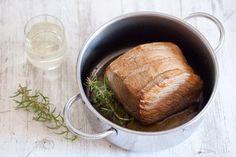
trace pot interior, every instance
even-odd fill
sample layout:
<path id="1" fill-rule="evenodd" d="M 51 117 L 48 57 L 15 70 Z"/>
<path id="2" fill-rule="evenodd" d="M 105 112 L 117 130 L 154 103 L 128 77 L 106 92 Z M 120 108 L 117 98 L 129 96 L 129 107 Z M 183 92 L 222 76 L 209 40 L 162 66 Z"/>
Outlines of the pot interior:
<path id="1" fill-rule="evenodd" d="M 86 82 L 86 78 L 90 76 L 101 64 L 107 63 L 113 58 L 117 56 L 131 48 L 140 44 L 162 41 L 163 42 L 172 42 L 179 46 L 187 60 L 190 65 L 198 75 L 200 75 L 204 82 L 204 87 L 201 100 L 199 106 L 198 111 L 202 110 L 207 103 L 213 91 L 215 83 L 216 69 L 215 63 L 211 53 L 208 43 L 204 40 L 190 27 L 186 25 L 182 22 L 173 18 L 164 15 L 154 14 L 141 14 L 139 15 L 126 16 L 125 18 L 121 18 L 105 25 L 101 28 L 93 35 L 85 46 L 80 56 L 81 57 L 81 62 L 78 62 L 80 69 L 80 73 L 76 73 L 81 76 L 81 80 L 83 85 L 83 90 L 85 90 L 80 92 L 86 92 L 86 88 L 83 84 Z"/>

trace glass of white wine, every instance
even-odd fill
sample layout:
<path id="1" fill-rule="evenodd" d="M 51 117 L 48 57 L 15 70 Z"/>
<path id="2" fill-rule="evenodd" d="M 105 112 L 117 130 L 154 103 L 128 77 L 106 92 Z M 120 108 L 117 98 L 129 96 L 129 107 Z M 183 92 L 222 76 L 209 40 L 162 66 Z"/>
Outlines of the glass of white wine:
<path id="1" fill-rule="evenodd" d="M 49 15 L 40 15 L 32 18 L 27 22 L 24 29 L 25 37 L 25 47 L 28 60 L 35 66 L 43 70 L 51 70 L 55 69 L 59 67 L 63 61 L 65 55 L 66 47 L 66 43 L 64 27 L 61 21 L 57 18 L 53 16 Z"/>

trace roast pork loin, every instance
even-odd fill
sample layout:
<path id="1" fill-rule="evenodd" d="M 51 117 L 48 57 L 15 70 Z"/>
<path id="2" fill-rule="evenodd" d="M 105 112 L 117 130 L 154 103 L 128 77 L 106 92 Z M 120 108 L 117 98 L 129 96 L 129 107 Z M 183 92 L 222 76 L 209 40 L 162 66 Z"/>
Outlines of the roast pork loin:
<path id="1" fill-rule="evenodd" d="M 202 88 L 203 82 L 199 76 L 195 74 L 192 68 L 188 64 L 179 47 L 173 43 L 169 42 L 155 42 L 153 43 L 149 43 L 137 46 L 115 59 L 107 68 L 105 72 L 110 87 L 115 94 L 116 97 L 123 105 L 126 111 L 132 115 L 138 120 L 144 124 L 150 124 L 163 119 L 171 115 L 188 107 L 192 104 L 198 101 Z"/>

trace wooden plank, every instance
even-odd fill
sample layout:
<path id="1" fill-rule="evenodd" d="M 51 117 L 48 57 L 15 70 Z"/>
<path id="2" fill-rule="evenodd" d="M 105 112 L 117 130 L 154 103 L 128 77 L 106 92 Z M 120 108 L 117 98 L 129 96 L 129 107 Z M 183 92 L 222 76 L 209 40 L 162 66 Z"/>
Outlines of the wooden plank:
<path id="1" fill-rule="evenodd" d="M 235 68 L 236 70 L 236 46 L 234 43 L 236 40 L 236 32 L 235 28 L 236 20 L 236 5 L 234 0 L 203 1 L 191 0 L 171 0 L 167 1 L 159 0 L 118 0 L 114 1 L 100 0 L 40 0 L 27 0 L 23 1 L 7 0 L 2 0 L 0 3 L 0 129 L 0 150 L 1 156 L 7 157 L 52 156 L 62 157 L 85 156 L 115 156 L 124 157 L 128 156 L 132 157 L 147 156 L 153 157 L 160 156 L 172 157 L 177 156 L 205 156 L 210 157 L 235 156 L 236 152 L 236 136 L 235 131 L 236 127 L 234 110 L 236 110 L 235 104 L 236 100 L 233 83 L 236 78 Z M 9 98 L 16 89 L 19 83 L 26 84 L 30 87 L 40 89 L 50 97 L 52 102 L 56 104 L 58 111 L 62 109 L 66 101 L 72 96 L 78 93 L 75 73 L 76 67 L 76 59 L 80 49 L 88 37 L 93 32 L 104 23 L 111 19 L 124 13 L 134 12 L 136 11 L 156 11 L 173 15 L 182 18 L 193 12 L 200 11 L 212 14 L 222 20 L 226 31 L 226 37 L 225 44 L 221 52 L 217 56 L 221 73 L 218 91 L 212 107 L 201 125 L 189 139 L 173 148 L 159 152 L 137 153 L 125 151 L 110 144 L 104 140 L 91 141 L 87 140 L 81 140 L 73 143 L 62 138 L 48 130 L 45 125 L 32 120 L 32 114 L 21 111 L 15 110 L 13 102 Z M 23 29 L 25 24 L 31 17 L 43 13 L 53 14 L 62 20 L 66 29 L 67 43 L 67 51 L 68 55 L 66 60 L 58 71 L 56 75 L 45 73 L 35 68 L 27 62 L 23 47 L 24 39 Z M 191 21 L 206 37 L 213 46 L 217 43 L 217 31 L 215 26 L 206 20 L 200 19 L 196 19 Z M 79 117 L 78 124 L 86 131 L 91 131 L 91 127 L 86 118 L 84 113 L 84 107 L 81 106 L 74 109 L 74 118 Z"/>

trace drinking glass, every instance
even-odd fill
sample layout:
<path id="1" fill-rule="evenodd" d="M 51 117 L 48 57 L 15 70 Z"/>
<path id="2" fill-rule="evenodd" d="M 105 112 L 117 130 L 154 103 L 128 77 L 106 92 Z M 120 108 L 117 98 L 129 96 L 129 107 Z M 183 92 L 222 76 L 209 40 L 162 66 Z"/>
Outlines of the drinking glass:
<path id="1" fill-rule="evenodd" d="M 42 15 L 36 16 L 30 19 L 26 24 L 24 29 L 25 39 L 25 49 L 28 60 L 35 66 L 41 69 L 46 70 L 51 70 L 55 69 L 60 66 L 63 61 L 65 54 L 66 47 L 66 43 L 64 27 L 61 21 L 57 18 L 53 16 L 44 14 L 46 15 Z"/>

